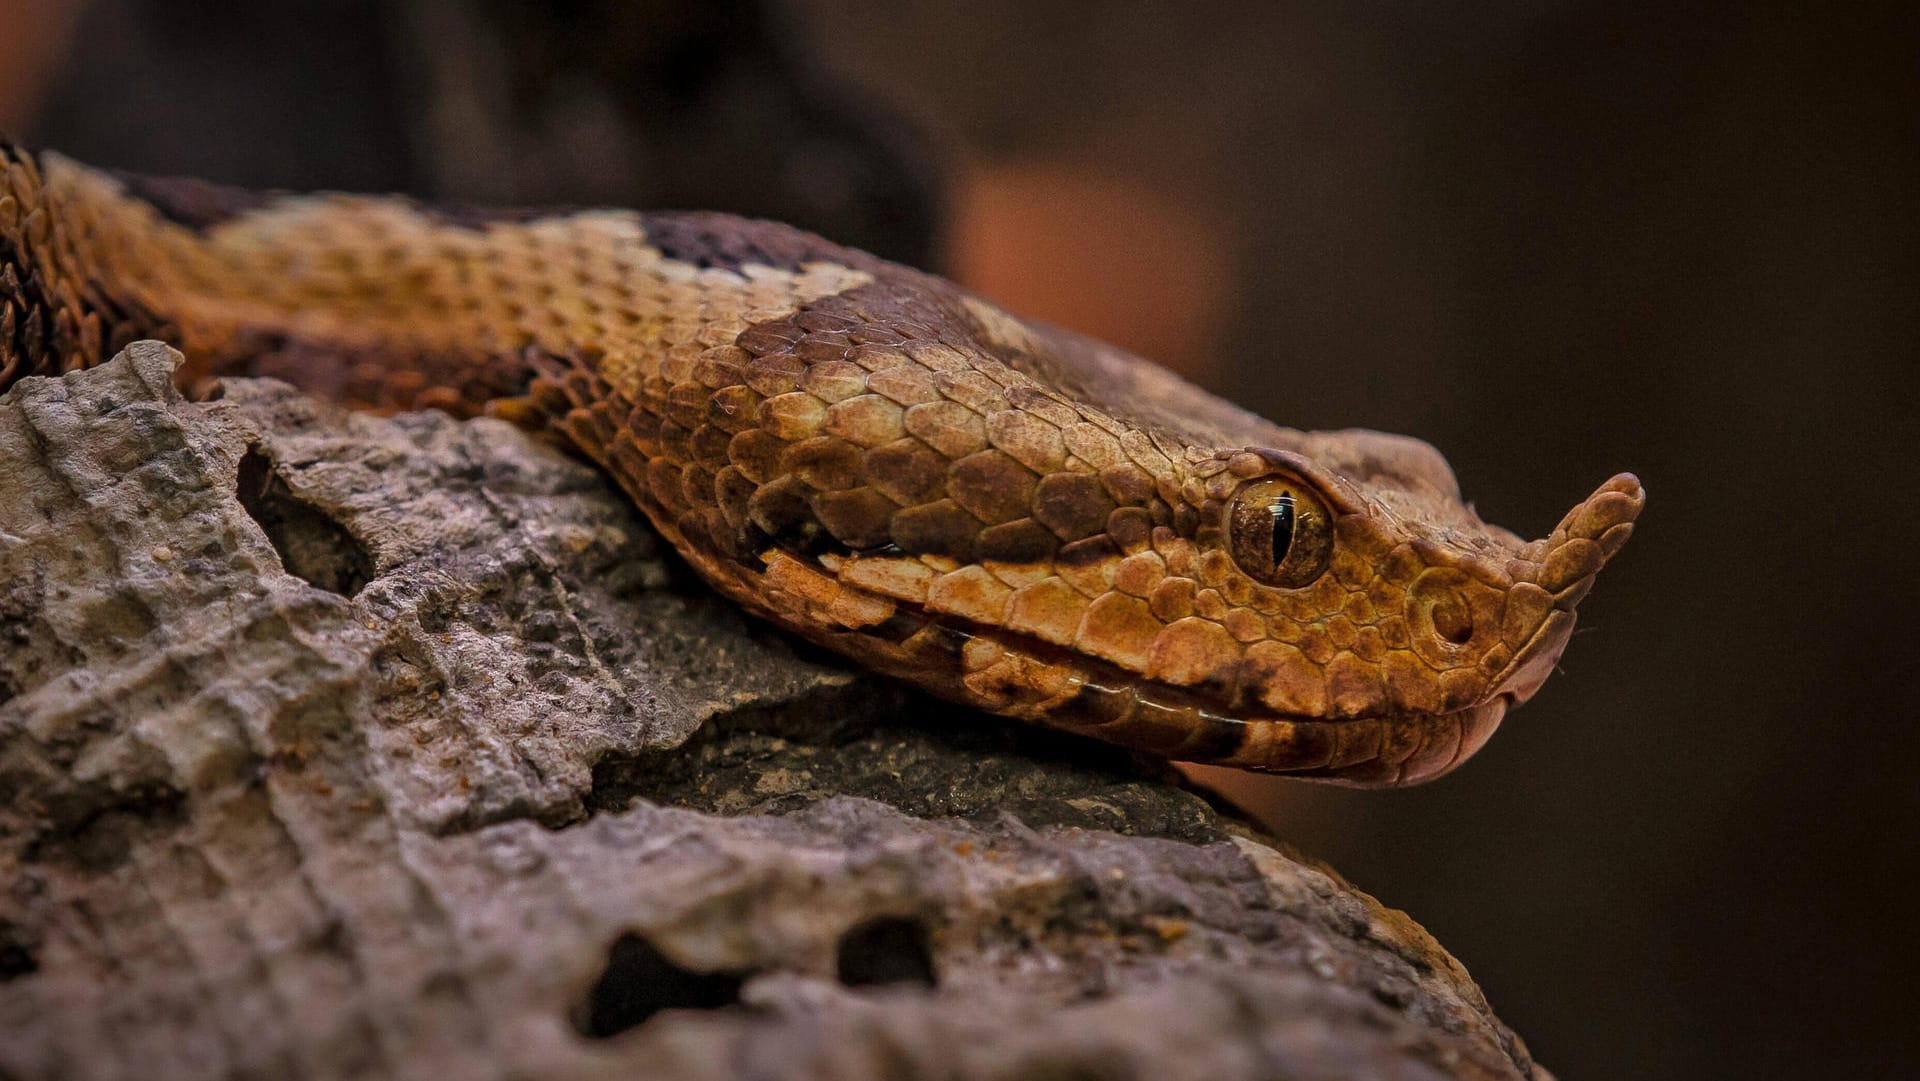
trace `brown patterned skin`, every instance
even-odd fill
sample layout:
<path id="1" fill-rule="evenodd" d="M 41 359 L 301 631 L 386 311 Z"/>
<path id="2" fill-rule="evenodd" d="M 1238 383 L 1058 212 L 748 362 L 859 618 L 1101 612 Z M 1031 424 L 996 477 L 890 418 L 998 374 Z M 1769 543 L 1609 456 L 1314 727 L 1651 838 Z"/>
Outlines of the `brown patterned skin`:
<path id="1" fill-rule="evenodd" d="M 1510 707 L 1529 698 L 1554 666 L 1596 572 L 1626 542 L 1645 497 L 1632 475 L 1615 476 L 1573 509 L 1548 537 L 1530 542 L 1477 519 L 1443 459 L 1423 442 L 1368 431 L 1302 432 L 1276 427 L 1122 351 L 1017 319 L 947 282 L 778 225 L 709 214 L 449 212 L 390 197 L 249 195 L 189 182 L 120 178 L 0 145 L 0 389 L 22 375 L 96 364 L 135 337 L 164 337 L 185 351 L 189 384 L 230 373 L 271 374 L 362 407 L 489 411 L 548 432 L 602 465 L 691 564 L 724 595 L 792 631 L 950 699 L 1172 757 L 1365 785 L 1409 784 L 1446 773 L 1481 746 Z"/>

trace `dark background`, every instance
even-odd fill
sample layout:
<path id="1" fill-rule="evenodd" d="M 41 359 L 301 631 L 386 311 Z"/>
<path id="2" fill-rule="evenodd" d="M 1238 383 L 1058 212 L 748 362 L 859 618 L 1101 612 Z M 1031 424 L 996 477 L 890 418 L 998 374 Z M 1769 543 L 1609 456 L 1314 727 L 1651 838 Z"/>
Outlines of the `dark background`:
<path id="1" fill-rule="evenodd" d="M 1360 425 L 1423 436 L 1444 450 L 1485 517 L 1535 536 L 1612 471 L 1635 469 L 1651 491 L 1641 530 L 1589 599 L 1560 675 L 1466 769 L 1424 789 L 1364 794 L 1209 773 L 1289 838 L 1427 926 L 1479 979 L 1497 1010 L 1562 1077 L 1907 1077 L 1920 1053 L 1914 990 L 1920 705 L 1916 700 L 1915 368 L 1920 356 L 1920 35 L 1909 7 L 1618 2 L 956 3 L 814 0 L 789 5 L 431 0 L 402 4 L 15 0 L 0 9 L 0 127 L 95 163 L 260 185 L 394 189 L 463 200 L 712 206 L 780 217 L 899 258 L 943 268 L 1016 308 L 1118 339 L 1279 420 L 1300 427 Z"/>

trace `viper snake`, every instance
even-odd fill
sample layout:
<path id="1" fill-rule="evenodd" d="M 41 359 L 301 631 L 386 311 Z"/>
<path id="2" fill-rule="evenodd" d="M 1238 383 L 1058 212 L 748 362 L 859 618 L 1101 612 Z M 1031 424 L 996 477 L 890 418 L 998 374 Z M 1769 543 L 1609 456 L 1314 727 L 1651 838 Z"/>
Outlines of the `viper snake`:
<path id="1" fill-rule="evenodd" d="M 1309 432 L 1278 427 L 1121 350 L 1015 316 L 947 281 L 781 225 L 710 213 L 454 211 L 395 197 L 257 194 L 190 181 L 115 175 L 0 142 L 0 384 L 97 365 L 136 339 L 161 338 L 185 353 L 180 381 L 203 392 L 223 375 L 271 376 L 359 408 L 498 415 L 543 433 L 599 464 L 706 581 L 737 604 L 791 631 L 947 699 L 1170 757 L 1377 787 L 1433 779 L 1464 761 L 1553 671 L 1596 574 L 1629 538 L 1645 495 L 1630 473 L 1610 479 L 1532 542 L 1478 519 L 1439 453 L 1415 439 L 1360 430 Z"/>

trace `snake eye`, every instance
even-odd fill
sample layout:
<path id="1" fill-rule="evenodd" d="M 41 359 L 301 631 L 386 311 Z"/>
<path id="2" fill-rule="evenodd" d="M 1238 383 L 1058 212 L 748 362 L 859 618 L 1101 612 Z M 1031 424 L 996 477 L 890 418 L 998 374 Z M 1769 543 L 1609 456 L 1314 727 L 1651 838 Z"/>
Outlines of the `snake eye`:
<path id="1" fill-rule="evenodd" d="M 1241 487 L 1226 510 L 1230 552 L 1240 569 L 1260 583 L 1283 588 L 1301 588 L 1317 580 L 1330 564 L 1333 547 L 1332 520 L 1321 499 L 1307 485 L 1286 477 L 1269 477 L 1253 481 Z"/>

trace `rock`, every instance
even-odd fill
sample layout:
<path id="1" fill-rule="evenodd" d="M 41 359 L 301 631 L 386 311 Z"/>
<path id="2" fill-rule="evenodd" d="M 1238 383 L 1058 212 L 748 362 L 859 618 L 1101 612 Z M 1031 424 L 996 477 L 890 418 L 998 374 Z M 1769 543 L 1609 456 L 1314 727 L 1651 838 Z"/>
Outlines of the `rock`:
<path id="1" fill-rule="evenodd" d="M 599 474 L 498 421 L 348 415 L 268 381 L 231 380 L 217 400 L 190 404 L 172 390 L 173 351 L 141 342 L 97 370 L 22 381 L 0 404 L 0 1077 L 1477 1078 L 1545 1077 L 1455 961 L 1412 922 L 1252 829 L 1162 766 L 1104 747 L 928 702 L 749 620 L 700 586 Z"/>

